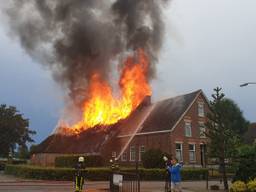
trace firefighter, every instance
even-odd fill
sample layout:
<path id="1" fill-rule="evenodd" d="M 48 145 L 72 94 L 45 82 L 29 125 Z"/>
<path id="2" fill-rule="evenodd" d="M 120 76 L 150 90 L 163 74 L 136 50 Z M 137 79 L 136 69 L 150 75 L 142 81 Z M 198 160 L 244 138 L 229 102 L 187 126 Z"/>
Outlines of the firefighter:
<path id="1" fill-rule="evenodd" d="M 75 192 L 82 192 L 83 187 L 84 183 L 85 176 L 84 171 L 85 168 L 84 163 L 84 156 L 83 158 L 82 156 L 78 158 L 78 162 L 75 168 Z"/>

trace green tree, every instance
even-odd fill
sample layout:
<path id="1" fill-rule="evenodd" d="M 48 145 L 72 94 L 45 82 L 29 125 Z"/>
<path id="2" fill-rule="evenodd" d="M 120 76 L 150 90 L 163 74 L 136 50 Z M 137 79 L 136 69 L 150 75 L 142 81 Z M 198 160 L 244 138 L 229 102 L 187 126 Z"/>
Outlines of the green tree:
<path id="1" fill-rule="evenodd" d="M 150 149 L 146 151 L 142 156 L 142 163 L 144 168 L 164 168 L 165 166 L 165 161 L 163 160 L 163 156 L 165 156 L 169 157 L 171 156 L 167 154 L 162 152 L 160 149 Z"/>
<path id="2" fill-rule="evenodd" d="M 243 114 L 237 105 L 230 99 L 226 99 L 224 94 L 221 92 L 221 88 L 218 87 L 214 89 L 215 93 L 212 95 L 213 99 L 210 103 L 210 111 L 207 116 L 208 116 L 208 124 L 207 122 L 208 131 L 206 135 L 209 139 L 209 152 L 211 157 L 219 158 L 218 160 L 224 183 L 224 188 L 228 191 L 228 184 L 226 172 L 226 167 L 225 160 L 234 157 L 237 148 L 240 144 L 242 140 L 242 134 L 248 129 L 249 123 L 243 116 Z"/>
<path id="3" fill-rule="evenodd" d="M 37 149 L 38 145 L 32 144 L 30 147 L 29 152 L 29 156 L 30 156 L 37 152 Z"/>
<path id="4" fill-rule="evenodd" d="M 18 155 L 17 153 L 18 157 L 18 158 L 23 159 L 29 159 L 30 155 L 29 151 L 27 146 L 26 145 L 24 146 L 19 146 L 18 151 Z"/>
<path id="5" fill-rule="evenodd" d="M 245 182 L 249 182 L 248 181 L 253 179 L 256 178 L 256 145 L 244 145 L 240 147 L 239 147 L 237 155 L 237 168 L 236 173 L 234 179 L 234 181 L 241 180 Z"/>
<path id="6" fill-rule="evenodd" d="M 24 148 L 26 147 L 27 142 L 34 142 L 34 140 L 30 137 L 35 134 L 36 134 L 36 132 L 29 129 L 29 120 L 24 118 L 22 114 L 20 114 L 16 107 L 11 106 L 7 107 L 6 105 L 0 105 L 0 156 L 2 156 L 6 157 L 10 151 L 13 152 L 17 145 Z"/>

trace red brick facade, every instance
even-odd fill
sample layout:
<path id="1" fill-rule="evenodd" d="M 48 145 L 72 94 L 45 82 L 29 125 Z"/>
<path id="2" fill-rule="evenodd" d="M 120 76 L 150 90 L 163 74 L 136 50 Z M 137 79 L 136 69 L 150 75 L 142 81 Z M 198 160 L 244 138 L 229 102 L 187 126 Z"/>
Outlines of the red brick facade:
<path id="1" fill-rule="evenodd" d="M 49 166 L 54 165 L 55 157 L 65 154 L 87 154 L 96 153 L 101 155 L 107 160 L 114 156 L 119 157 L 119 162 L 125 164 L 134 164 L 137 160 L 141 161 L 140 154 L 150 149 L 159 149 L 167 153 L 177 157 L 187 165 L 197 166 L 204 165 L 206 138 L 200 135 L 200 131 L 205 130 L 205 124 L 207 120 L 206 115 L 209 111 L 209 107 L 207 99 L 201 90 L 195 92 L 151 104 L 148 100 L 139 107 L 126 119 L 118 125 L 106 130 L 96 129 L 90 129 L 78 137 L 67 137 L 59 135 L 52 135 L 40 144 L 38 152 L 32 156 L 31 162 L 38 165 Z M 136 136 L 131 134 L 137 130 Z M 97 152 L 95 146 L 100 146 Z"/>
<path id="2" fill-rule="evenodd" d="M 130 153 L 131 147 L 135 147 L 136 155 L 135 160 L 140 160 L 139 153 L 139 148 L 143 147 L 145 151 L 153 148 L 156 149 L 160 149 L 164 152 L 176 156 L 176 144 L 181 144 L 182 150 L 182 157 L 181 161 L 188 165 L 204 165 L 204 155 L 205 151 L 206 139 L 202 134 L 200 137 L 200 125 L 204 125 L 207 120 L 206 115 L 209 111 L 209 107 L 208 102 L 201 91 L 185 112 L 180 118 L 174 127 L 170 127 L 169 130 L 148 133 L 144 133 L 136 135 L 130 143 L 125 152 L 126 159 L 121 157 L 120 160 L 123 163 L 128 164 L 135 163 L 134 158 L 131 160 Z M 185 123 L 191 124 L 191 136 L 185 136 Z M 203 115 L 199 115 L 199 104 L 201 108 L 203 104 Z M 194 153 L 195 155 L 194 161 L 189 158 L 189 153 L 191 153 L 192 158 Z M 189 144 L 192 149 L 193 145 L 195 149 L 189 152 Z M 127 139 L 124 137 L 119 137 L 120 141 Z M 118 155 L 121 149 L 119 148 L 117 153 Z"/>

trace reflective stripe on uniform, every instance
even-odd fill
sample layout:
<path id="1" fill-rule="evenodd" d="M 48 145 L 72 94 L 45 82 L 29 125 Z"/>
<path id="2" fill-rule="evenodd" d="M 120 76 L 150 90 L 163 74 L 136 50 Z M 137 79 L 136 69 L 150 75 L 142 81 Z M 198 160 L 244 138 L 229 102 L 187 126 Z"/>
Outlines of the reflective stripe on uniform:
<path id="1" fill-rule="evenodd" d="M 76 175 L 76 190 L 79 190 L 78 181 L 78 177 Z"/>

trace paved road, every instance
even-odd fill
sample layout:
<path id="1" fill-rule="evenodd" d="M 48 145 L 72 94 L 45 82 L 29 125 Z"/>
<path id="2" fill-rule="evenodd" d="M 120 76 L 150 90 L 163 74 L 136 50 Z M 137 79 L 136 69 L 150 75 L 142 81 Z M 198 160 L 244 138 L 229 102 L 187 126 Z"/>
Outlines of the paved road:
<path id="1" fill-rule="evenodd" d="M 0 191 L 3 192 L 69 192 L 74 191 L 73 186 L 72 188 L 72 183 L 66 182 L 19 182 L 8 182 L 2 183 L 1 181 L 0 186 Z M 94 183 L 87 184 L 87 189 L 89 189 L 84 191 L 93 192 L 100 191 L 104 192 L 108 191 L 106 189 L 106 183 L 102 182 L 92 182 Z"/>
<path id="2" fill-rule="evenodd" d="M 26 180 L 10 176 L 7 176 L 0 172 L 0 192 L 70 192 L 74 191 L 72 182 L 62 181 L 46 181 L 30 180 Z M 206 192 L 206 185 L 205 181 L 196 181 L 191 182 L 182 182 L 183 192 Z M 164 182 L 141 182 L 141 192 L 164 192 Z M 106 192 L 108 188 L 109 183 L 104 181 L 100 182 L 92 182 L 86 181 L 85 190 L 87 192 Z M 219 184 L 219 182 L 213 181 L 209 183 L 209 186 L 213 184 Z"/>

